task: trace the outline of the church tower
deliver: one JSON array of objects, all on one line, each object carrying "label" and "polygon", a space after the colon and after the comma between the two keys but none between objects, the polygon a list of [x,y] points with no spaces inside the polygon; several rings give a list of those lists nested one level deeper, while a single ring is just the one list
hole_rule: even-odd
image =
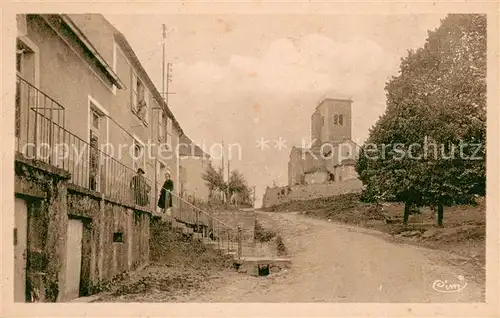
[{"label": "church tower", "polygon": [[313,144],[313,149],[318,149],[324,142],[337,142],[342,141],[345,139],[352,139],[352,100],[349,98],[327,97],[321,100],[312,116],[311,134],[312,140],[317,139],[317,143]]}]

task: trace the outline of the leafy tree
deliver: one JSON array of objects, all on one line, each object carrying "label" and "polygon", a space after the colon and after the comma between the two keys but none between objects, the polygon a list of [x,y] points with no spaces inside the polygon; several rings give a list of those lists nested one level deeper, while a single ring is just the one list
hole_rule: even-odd
[{"label": "leafy tree", "polygon": [[372,202],[383,195],[383,200],[405,202],[405,224],[411,207],[428,205],[438,209],[438,225],[442,226],[444,206],[474,202],[477,195],[485,195],[486,87],[486,16],[474,14],[451,14],[441,21],[440,27],[429,33],[424,47],[415,51],[409,50],[407,56],[401,60],[400,73],[390,79],[386,85],[387,109],[371,129],[367,142],[363,147],[356,169],[365,187],[363,198]]},{"label": "leafy tree", "polygon": [[229,191],[230,195],[234,193],[235,192],[242,192],[247,188],[246,181],[243,175],[237,170],[232,170],[231,173],[229,180]]},{"label": "leafy tree", "polygon": [[250,189],[244,176],[244,175],[237,170],[232,170],[231,173],[228,186],[229,186],[229,193],[230,197],[233,193],[237,192],[239,194],[240,198],[242,201],[242,203],[250,203]]},{"label": "leafy tree", "polygon": [[215,170],[211,163],[210,161],[205,172],[202,176],[202,179],[205,180],[206,185],[209,189],[210,196],[214,196],[212,195],[217,191],[223,192],[226,191],[227,187],[226,183],[224,181],[223,173],[222,169],[216,170]]}]

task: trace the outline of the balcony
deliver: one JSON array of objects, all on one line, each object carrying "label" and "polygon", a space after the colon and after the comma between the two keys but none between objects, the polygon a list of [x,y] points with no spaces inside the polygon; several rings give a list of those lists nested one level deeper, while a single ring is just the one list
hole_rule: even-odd
[{"label": "balcony", "polygon": [[136,172],[131,168],[100,150],[92,141],[88,142],[66,129],[65,124],[65,108],[58,102],[24,79],[18,76],[16,80],[16,105],[15,120],[16,152],[23,155],[26,159],[40,161],[70,173],[70,183],[79,188],[99,194],[107,199],[129,205],[138,205],[149,210],[154,210],[156,206],[156,192],[150,187],[154,184],[147,178],[135,178]]}]

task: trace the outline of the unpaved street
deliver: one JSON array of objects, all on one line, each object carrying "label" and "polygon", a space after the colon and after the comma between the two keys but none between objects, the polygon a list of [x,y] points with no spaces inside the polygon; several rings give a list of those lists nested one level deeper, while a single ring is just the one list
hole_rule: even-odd
[{"label": "unpaved street", "polygon": [[[217,280],[209,289],[195,295],[190,295],[176,301],[215,302],[458,302],[483,302],[482,288],[458,268],[452,267],[445,262],[446,255],[441,252],[391,243],[378,236],[363,230],[309,218],[295,213],[269,213],[259,212],[258,218],[264,222],[276,224],[284,239],[292,261],[292,268],[266,277],[253,277],[245,274],[229,273],[221,280]],[[433,289],[433,283],[438,280],[444,281],[445,286],[437,289],[448,292],[439,292]],[[454,288],[464,288],[457,292],[450,292]]]}]

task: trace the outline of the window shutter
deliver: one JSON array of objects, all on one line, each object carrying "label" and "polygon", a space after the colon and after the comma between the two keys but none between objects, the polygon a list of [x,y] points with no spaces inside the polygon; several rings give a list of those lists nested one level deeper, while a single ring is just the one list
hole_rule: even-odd
[{"label": "window shutter", "polygon": [[164,124],[165,126],[164,119],[164,114],[162,109],[160,109],[160,112],[158,117],[157,126],[158,127],[157,131],[158,135],[158,139],[161,141],[163,141],[165,137],[164,136],[165,131]]},{"label": "window shutter", "polygon": [[161,113],[162,113],[160,109],[158,116],[158,120],[157,120],[155,125],[156,129],[157,137],[158,135],[158,140],[161,141],[161,123],[160,125],[162,117]]},{"label": "window shutter", "polygon": [[167,117],[167,132],[170,136],[172,133],[172,119],[169,117]]},{"label": "window shutter", "polygon": [[144,98],[145,104],[142,110],[142,117],[145,123],[148,124],[149,122],[149,94],[148,90],[144,89]]},{"label": "window shutter", "polygon": [[131,69],[131,87],[130,91],[131,97],[130,95],[131,105],[131,109],[134,113],[136,109],[136,107],[135,109],[136,101],[136,96],[135,92],[136,88],[136,77],[134,72],[132,68]]}]

